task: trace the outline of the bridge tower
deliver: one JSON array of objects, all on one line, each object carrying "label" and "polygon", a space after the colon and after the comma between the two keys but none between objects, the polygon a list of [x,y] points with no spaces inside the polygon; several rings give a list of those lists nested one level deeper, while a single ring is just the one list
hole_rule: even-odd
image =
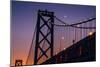
[{"label": "bridge tower", "polygon": [[[38,15],[37,20],[36,31],[36,35],[35,46],[34,59],[34,65],[37,65],[39,60],[44,56],[47,58],[48,58],[48,54],[47,53],[49,49],[49,54],[51,58],[53,55],[53,51],[54,37],[53,39],[54,35],[54,24],[53,26],[54,20],[54,12],[50,12],[46,10],[42,11],[43,10],[38,10],[38,14],[36,15]],[[45,44],[49,47],[46,47],[45,51],[41,46],[41,44],[44,40],[49,44]],[[44,32],[47,32],[41,29],[44,27],[45,27],[49,30],[48,31],[47,33]],[[37,54],[39,54],[39,50],[42,54],[40,56]]]}]

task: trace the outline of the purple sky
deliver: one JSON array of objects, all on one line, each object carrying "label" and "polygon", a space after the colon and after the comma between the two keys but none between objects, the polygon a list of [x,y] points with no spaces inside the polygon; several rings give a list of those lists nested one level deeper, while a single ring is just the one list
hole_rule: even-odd
[{"label": "purple sky", "polygon": [[[24,64],[26,61],[27,55],[30,47],[33,34],[34,30],[37,20],[37,13],[38,9],[43,9],[43,10],[47,9],[49,11],[53,11],[55,16],[56,16],[69,24],[74,23],[76,23],[87,18],[92,17],[94,16],[95,18],[96,13],[95,15],[96,11],[96,7],[94,6],[87,6],[83,5],[85,6],[79,5],[73,5],[57,4],[42,3],[34,2],[25,2],[17,1],[13,1],[11,7],[11,46],[12,50],[11,53],[12,51],[11,56],[12,56],[11,59],[11,64],[14,64],[15,60],[16,59],[20,59],[24,60]],[[64,17],[65,15],[65,19]]]}]

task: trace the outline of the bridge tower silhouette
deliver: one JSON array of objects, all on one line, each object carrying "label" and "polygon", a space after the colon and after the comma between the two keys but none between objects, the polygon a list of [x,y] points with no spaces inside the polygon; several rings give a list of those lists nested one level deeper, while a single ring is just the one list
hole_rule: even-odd
[{"label": "bridge tower silhouette", "polygon": [[[35,45],[34,58],[34,65],[37,65],[39,60],[44,56],[47,58],[48,58],[48,56],[47,52],[49,51],[49,54],[51,58],[53,55],[53,51],[54,37],[53,39],[54,35],[54,25],[50,23],[54,23],[54,12],[50,12],[46,10],[42,11],[44,10],[38,10],[37,22],[36,27],[36,36]],[[45,48],[47,49],[43,49],[41,46],[42,42],[44,42],[44,41],[48,43],[45,45],[49,46]],[[45,30],[42,30],[42,28],[48,29],[47,30],[47,34]],[[42,54],[41,55],[37,55],[39,54],[39,50]]]},{"label": "bridge tower silhouette", "polygon": [[[55,17],[54,12],[52,12],[45,10],[38,10],[37,17],[37,22],[35,26],[32,39],[31,44],[29,51],[29,53],[26,61],[26,65],[36,65],[41,64],[45,62],[51,58],[51,59],[56,55],[57,55],[63,50],[68,49],[66,48],[70,46],[68,45],[72,45],[78,42],[88,36],[91,35],[96,32],[95,29],[96,29],[95,22],[96,18],[95,17],[91,18],[88,18],[80,22],[69,24],[67,22],[63,21],[56,16]],[[62,43],[60,42],[63,41],[63,44],[63,45],[60,44]],[[51,61],[51,63],[53,62],[57,62],[55,61]],[[66,46],[65,47],[62,46],[65,45],[66,43]],[[60,45],[61,45],[62,47],[59,48]],[[57,50],[58,48],[61,50]],[[80,48],[79,48],[80,50],[82,49]],[[58,47],[56,47],[57,45]],[[62,39],[63,37],[63,40]]]}]

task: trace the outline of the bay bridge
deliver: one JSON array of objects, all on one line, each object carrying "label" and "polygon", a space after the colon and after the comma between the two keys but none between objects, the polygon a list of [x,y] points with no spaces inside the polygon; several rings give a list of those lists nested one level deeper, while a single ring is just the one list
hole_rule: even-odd
[{"label": "bay bridge", "polygon": [[[37,17],[37,24],[36,24],[32,39],[31,44],[28,55],[27,60],[25,65],[33,65],[50,64],[63,63],[76,62],[93,61],[95,61],[95,53],[96,45],[95,41],[96,31],[96,19],[95,17],[89,18],[83,20],[72,24],[68,24],[68,23],[60,19],[56,16],[55,17],[54,12],[51,12],[46,10],[42,11],[44,10],[38,10]],[[17,62],[16,62],[15,66],[19,66],[21,64],[17,64]],[[21,65],[22,67],[22,64]]]}]

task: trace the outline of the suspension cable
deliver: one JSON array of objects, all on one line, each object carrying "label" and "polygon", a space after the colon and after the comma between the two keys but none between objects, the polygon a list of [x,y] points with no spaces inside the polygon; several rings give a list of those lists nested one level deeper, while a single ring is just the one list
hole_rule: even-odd
[{"label": "suspension cable", "polygon": [[32,39],[31,44],[31,46],[29,50],[28,56],[26,61],[26,65],[28,63],[28,59],[30,54],[33,43],[33,42],[35,38],[36,29],[36,25],[35,24],[35,29],[34,30]]},{"label": "suspension cable", "polygon": [[95,29],[97,27],[79,27],[74,25],[77,25],[89,22],[95,20],[97,18],[91,18],[88,20],[81,22],[73,24],[70,24],[70,25],[56,17],[55,15],[54,18],[61,22],[62,23],[64,24],[62,25],[51,23],[54,24],[56,26],[64,27],[68,26],[76,28],[87,29]]}]

